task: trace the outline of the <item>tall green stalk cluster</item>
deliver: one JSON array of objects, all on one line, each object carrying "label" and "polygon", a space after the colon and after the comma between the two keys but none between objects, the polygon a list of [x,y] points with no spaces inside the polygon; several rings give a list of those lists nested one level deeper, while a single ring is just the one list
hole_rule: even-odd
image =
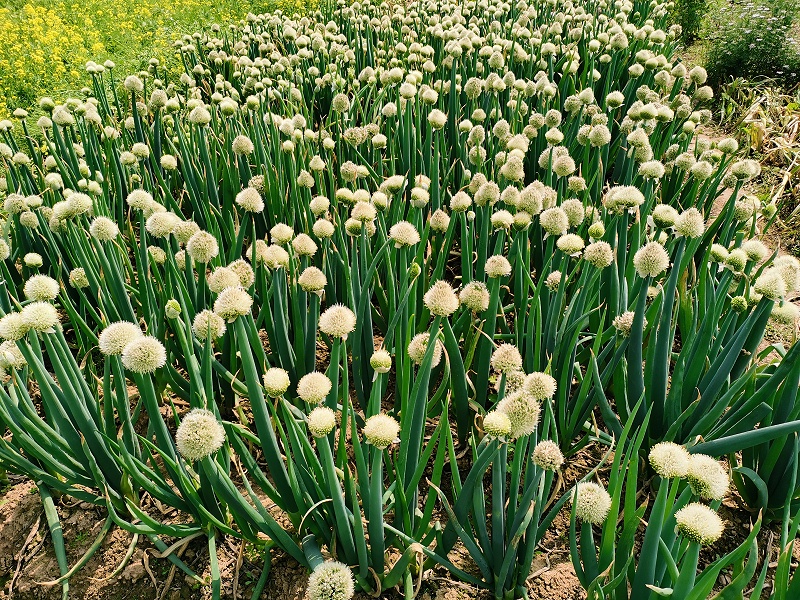
[{"label": "tall green stalk cluster", "polygon": [[[0,467],[34,478],[42,495],[62,572],[62,592],[114,524],[151,540],[172,562],[196,578],[165,540],[205,537],[209,547],[214,598],[223,588],[215,551],[221,536],[235,536],[265,550],[267,563],[253,597],[259,597],[268,579],[270,549],[279,548],[310,569],[309,600],[351,598],[356,590],[415,597],[426,571],[438,566],[502,599],[524,598],[536,549],[560,511],[571,512],[570,547],[579,581],[598,599],[706,598],[725,567],[737,573],[720,597],[733,598],[766,582],[768,561],[759,562],[757,532],[765,520],[783,523],[777,579],[796,589],[789,548],[797,531],[800,350],[762,343],[770,319],[796,326],[800,264],[758,241],[777,210],[742,191],[759,164],[738,158],[736,141],[704,142],[694,131],[710,118],[705,71],[673,61],[677,30],[667,25],[668,3],[588,0],[563,4],[480,0],[457,3],[424,1],[407,4],[338,3],[307,16],[251,15],[236,26],[188,36],[175,44],[186,72],[173,82],[154,60],[147,75],[119,78],[112,67],[90,63],[91,93],[59,105],[42,98],[45,117],[0,123],[3,187],[0,344]],[[107,526],[78,565],[68,566],[53,495],[65,495],[106,508]],[[757,518],[747,541],[710,564],[700,550],[726,534],[719,504],[734,487]],[[566,484],[562,468],[590,444],[603,448],[604,459]],[[470,553],[475,570],[450,560],[456,545]],[[169,518],[153,507],[177,509]]]}]

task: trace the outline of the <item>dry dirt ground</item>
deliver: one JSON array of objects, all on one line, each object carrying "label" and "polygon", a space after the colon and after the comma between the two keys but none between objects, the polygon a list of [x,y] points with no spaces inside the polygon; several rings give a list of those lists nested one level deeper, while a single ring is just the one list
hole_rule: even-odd
[{"label": "dry dirt ground", "polygon": [[[140,539],[129,559],[125,561],[131,546],[132,534],[113,527],[95,555],[70,581],[70,599],[75,600],[206,600],[211,598],[211,586],[198,584],[170,565],[148,541]],[[59,578],[59,571],[39,495],[33,482],[12,476],[12,485],[0,492],[0,600],[58,600],[61,596],[60,586],[41,585]],[[570,560],[568,544],[569,510],[566,506],[557,516],[541,544],[533,565],[528,587],[530,600],[585,600],[585,595],[576,577]],[[262,556],[228,537],[218,542],[219,565],[223,576],[223,599],[250,599],[264,564]],[[56,504],[63,527],[69,564],[74,565],[84,554],[102,529],[106,516],[103,511],[85,503],[71,503],[65,498]],[[307,575],[305,569],[284,554],[276,551],[262,600],[303,600]],[[423,600],[491,600],[490,594],[453,580],[442,568],[426,572],[417,597]],[[742,507],[737,495],[733,493],[719,510],[728,525],[725,539],[701,554],[701,563],[706,564],[740,544],[746,537],[751,516]],[[178,551],[183,561],[206,581],[211,581],[207,546],[197,538]],[[586,463],[597,464],[599,448],[590,446],[570,459],[563,470],[564,484],[570,487],[587,469]],[[449,557],[455,564],[468,572],[477,570],[465,551],[457,547]],[[767,539],[778,533],[774,525],[759,535],[759,551],[768,546]],[[398,600],[403,596],[390,589],[379,598]],[[731,580],[727,571],[720,575],[725,583]],[[603,480],[609,475],[606,467],[599,473]],[[355,600],[369,600],[370,596],[359,594]],[[771,560],[775,560],[777,549],[774,545]],[[796,553],[800,559],[800,543]]]},{"label": "dry dirt ground", "polygon": [[[212,597],[210,587],[196,584],[164,559],[158,558],[158,551],[146,540],[140,540],[126,565],[121,566],[132,542],[132,534],[113,527],[95,555],[70,581],[70,598],[74,600],[204,599]],[[0,600],[56,600],[61,598],[61,586],[41,585],[59,578],[59,572],[40,498],[34,483],[12,477],[12,485],[0,494]],[[531,598],[535,600],[581,600],[585,598],[570,562],[564,540],[554,536],[551,548],[536,559],[530,584]],[[243,551],[238,540],[222,540],[218,547],[220,568],[223,574],[223,598],[249,599],[263,567],[263,559]],[[78,561],[101,532],[105,518],[103,511],[84,503],[69,503],[66,498],[62,503],[57,502],[70,565]],[[281,553],[275,553],[267,586],[261,598],[272,600],[303,600],[307,574],[299,564]],[[418,596],[424,600],[488,600],[489,596],[470,586],[452,581],[444,571],[434,570],[427,575]],[[182,559],[200,576],[209,579],[208,554],[204,542],[195,539],[184,549]],[[387,599],[400,598],[393,590],[380,596]],[[369,596],[357,595],[357,600],[367,600]]]}]

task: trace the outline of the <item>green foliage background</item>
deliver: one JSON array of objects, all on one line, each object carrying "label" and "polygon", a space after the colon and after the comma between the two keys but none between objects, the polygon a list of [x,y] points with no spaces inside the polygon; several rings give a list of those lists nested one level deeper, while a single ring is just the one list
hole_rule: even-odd
[{"label": "green foliage background", "polygon": [[23,3],[11,0],[0,0],[0,98],[0,118],[6,118],[16,108],[32,109],[41,96],[50,96],[59,101],[81,89],[89,80],[84,69],[86,61],[92,60],[99,63],[109,59],[115,62],[121,75],[135,72],[146,67],[149,59],[155,57],[162,61],[173,59],[172,43],[185,34],[206,29],[214,23],[226,24],[242,18],[249,12],[260,13],[280,8],[287,12],[293,12],[308,3],[303,0],[219,0],[213,2],[198,0],[135,0],[33,0]]}]

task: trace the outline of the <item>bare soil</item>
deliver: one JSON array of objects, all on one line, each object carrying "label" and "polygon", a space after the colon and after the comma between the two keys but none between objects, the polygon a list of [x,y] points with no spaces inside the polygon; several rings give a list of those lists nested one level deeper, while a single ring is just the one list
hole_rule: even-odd
[{"label": "bare soil", "polygon": [[[132,534],[114,527],[85,567],[70,579],[69,597],[74,600],[102,600],[153,599],[174,600],[211,598],[211,585],[199,585],[161,558],[157,549],[145,539],[140,538],[129,560],[123,564],[133,540]],[[57,579],[60,574],[40,497],[33,482],[11,476],[12,485],[0,493],[0,600],[57,600],[61,598],[61,585],[46,585]],[[531,598],[535,600],[582,600],[585,596],[574,573],[563,536],[553,536],[534,564],[529,586]],[[223,599],[249,599],[264,566],[263,557],[237,540],[226,538],[218,543],[218,558],[223,581]],[[100,533],[106,518],[105,512],[86,503],[71,503],[66,498],[56,503],[63,528],[69,564],[74,565],[84,554]],[[260,597],[271,600],[303,600],[308,573],[304,568],[281,552],[274,552],[267,586]],[[424,600],[489,600],[490,595],[472,586],[453,581],[443,569],[427,572],[418,596]],[[194,572],[210,582],[208,554],[204,541],[198,539],[190,542],[183,550],[181,558]],[[461,567],[470,569],[471,560],[463,550],[456,549],[451,557]],[[402,598],[396,591],[390,590],[379,597],[389,599]],[[367,600],[370,596],[358,594],[356,600]]]}]

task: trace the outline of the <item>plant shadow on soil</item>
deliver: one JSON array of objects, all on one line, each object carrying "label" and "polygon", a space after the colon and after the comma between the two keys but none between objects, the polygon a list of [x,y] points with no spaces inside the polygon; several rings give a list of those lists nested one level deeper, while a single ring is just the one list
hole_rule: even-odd
[{"label": "plant shadow on soil", "polygon": [[[114,526],[85,567],[70,580],[70,598],[74,600],[106,600],[149,599],[178,600],[211,598],[211,587],[196,584],[167,560],[158,558],[158,549],[141,537],[133,554],[123,568],[119,569],[131,545],[133,535]],[[0,493],[0,600],[56,600],[61,598],[61,585],[41,585],[59,578],[59,571],[39,495],[33,482],[11,475],[12,485]],[[532,600],[579,600],[585,598],[569,560],[566,535],[553,533],[534,563],[529,587]],[[236,598],[249,599],[263,568],[263,557],[254,552],[243,551],[240,540],[225,538],[218,543],[218,557],[223,583],[223,598],[234,598],[233,582],[236,578]],[[70,566],[80,559],[98,536],[105,520],[104,511],[86,503],[69,503],[65,497],[57,506],[64,532],[67,553]],[[275,551],[267,585],[260,598],[272,600],[303,600],[308,574],[304,568],[280,551]],[[491,595],[476,588],[453,581],[442,568],[427,572],[418,595],[422,600],[489,600]],[[198,538],[190,542],[182,551],[181,559],[200,576],[210,581],[208,554],[204,541]],[[456,547],[450,558],[465,569],[475,569],[465,551]],[[389,590],[378,597],[398,600],[402,595]],[[368,600],[371,596],[357,593],[356,600]]]},{"label": "plant shadow on soil", "polygon": [[[146,539],[140,538],[130,559],[121,567],[133,539],[133,535],[114,526],[85,567],[70,580],[70,597],[74,600],[112,600],[143,599],[176,600],[212,598],[210,585],[199,585],[171,565]],[[60,585],[41,585],[59,578],[59,572],[40,498],[33,481],[11,475],[11,485],[0,493],[0,600],[57,600],[62,597]],[[540,546],[529,581],[530,600],[584,600],[586,596],[577,579],[570,561],[568,544],[569,508],[564,507]],[[223,585],[222,598],[250,599],[264,565],[262,555],[231,537],[218,541],[218,556]],[[104,511],[86,503],[72,502],[65,498],[56,503],[63,528],[69,564],[73,565],[82,557],[101,531],[106,516]],[[269,579],[261,598],[272,600],[303,600],[308,573],[304,568],[282,552],[274,551]],[[437,568],[427,572],[416,597],[424,600],[491,600],[491,594],[453,580],[445,570]],[[747,535],[749,515],[739,507],[734,493],[720,509],[728,524],[725,539],[705,553],[701,561],[707,563],[736,547]],[[207,545],[198,537],[178,550],[183,561],[206,581],[211,581]],[[599,449],[590,446],[569,460],[563,471],[565,485],[572,485],[586,467],[582,462],[597,463]],[[476,571],[476,567],[462,547],[457,546],[449,556],[456,565],[468,571]],[[399,600],[403,596],[392,590],[380,594],[380,598]],[[771,531],[765,529],[759,537],[759,548],[764,548]],[[371,596],[357,593],[356,600],[368,600]],[[721,580],[730,579],[730,573],[723,572]],[[600,472],[601,479],[607,477],[607,468]]]}]

